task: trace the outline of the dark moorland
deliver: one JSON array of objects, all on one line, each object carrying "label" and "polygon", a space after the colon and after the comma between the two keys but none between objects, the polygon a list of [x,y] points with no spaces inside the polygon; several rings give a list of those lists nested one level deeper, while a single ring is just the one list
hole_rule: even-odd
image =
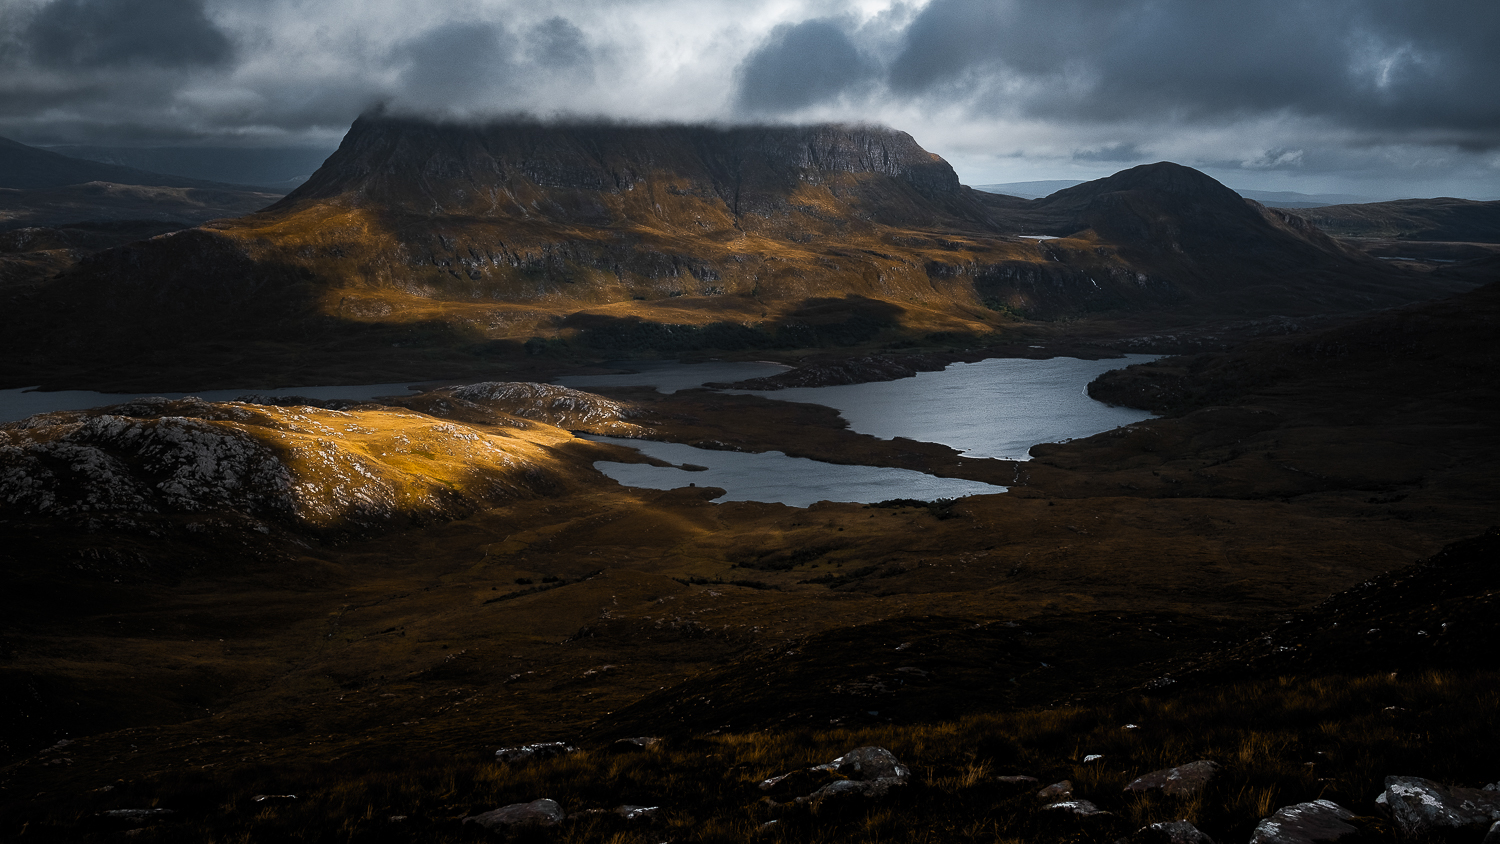
[{"label": "dark moorland", "polygon": [[[382,402],[153,399],[0,425],[0,839],[22,841],[1195,841],[1181,820],[1217,841],[1481,841],[1500,814],[1494,736],[1500,732],[1500,415],[1500,278],[1488,208],[1443,208],[1432,227],[1379,228],[1383,208],[1267,210],[1190,168],[1157,163],[1032,200],[974,192],[903,132],[832,126],[754,129],[430,124],[377,115],[362,117],[322,171],[262,212],[167,233],[86,219],[7,232],[2,386],[166,389],[412,379],[428,391]],[[777,359],[798,367],[760,387],[892,380],[983,356],[1111,356],[1140,350],[1173,356],[1105,374],[1088,387],[1097,400],[1153,410],[1158,417],[1082,440],[1036,446],[1028,462],[964,458],[946,446],[855,434],[832,409],[706,389],[578,391],[532,382],[631,356]],[[595,433],[910,469],[1007,485],[1009,493],[933,502],[781,504],[714,501],[721,490],[622,488],[592,464],[647,458],[576,434]],[[1425,786],[1429,779],[1469,813],[1445,825],[1401,802]],[[1363,238],[1403,239],[1418,247],[1390,262]],[[1325,227],[1343,209],[1366,209],[1358,232]],[[1324,838],[1266,837],[1303,828],[1321,817]]]}]

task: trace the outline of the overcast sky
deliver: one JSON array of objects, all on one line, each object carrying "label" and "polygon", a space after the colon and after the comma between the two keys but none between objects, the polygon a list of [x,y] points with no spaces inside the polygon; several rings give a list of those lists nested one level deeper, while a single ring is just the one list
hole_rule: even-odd
[{"label": "overcast sky", "polygon": [[1140,163],[1167,159],[1202,168],[1234,187],[1394,196],[1500,197],[1500,0],[639,0],[457,0],[428,4],[399,0],[0,0],[0,135],[35,144],[175,145],[181,143],[334,146],[358,113],[380,102],[397,109],[473,117],[519,112],[669,121],[858,121],[894,125],[951,161],[966,184],[1097,177]]}]

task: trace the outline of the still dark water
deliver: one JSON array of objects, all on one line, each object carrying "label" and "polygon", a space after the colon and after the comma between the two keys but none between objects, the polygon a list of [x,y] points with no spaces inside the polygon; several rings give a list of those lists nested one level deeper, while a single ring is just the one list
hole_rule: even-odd
[{"label": "still dark water", "polygon": [[939,477],[915,471],[891,468],[834,464],[788,456],[780,452],[754,454],[700,449],[688,445],[606,437],[586,436],[591,440],[626,446],[674,464],[704,467],[706,471],[600,461],[594,466],[623,485],[653,489],[672,489],[686,486],[719,487],[728,491],[716,501],[749,501],[776,502],[803,508],[819,501],[871,503],[897,498],[931,500],[1004,492],[1007,488],[968,480]]},{"label": "still dark water", "polygon": [[[996,359],[952,365],[945,369],[895,381],[750,393],[778,400],[813,403],[836,408],[854,431],[888,439],[896,437],[945,444],[973,457],[1027,460],[1032,445],[1085,437],[1151,417],[1146,411],[1108,406],[1086,396],[1086,384],[1105,371],[1154,359],[1144,354],[1119,359],[1092,361],[1069,358],[1044,360]],[[838,465],[773,453],[755,455],[699,449],[684,445],[609,438],[592,438],[628,446],[673,464],[706,467],[708,472],[601,461],[596,467],[624,485],[666,490],[694,484],[728,489],[721,499],[777,502],[802,507],[820,500],[867,503],[898,498],[927,500],[1006,491],[1003,487],[898,469]],[[681,389],[706,382],[733,380],[720,371],[700,377],[695,367],[707,364],[658,364],[616,384]]]}]

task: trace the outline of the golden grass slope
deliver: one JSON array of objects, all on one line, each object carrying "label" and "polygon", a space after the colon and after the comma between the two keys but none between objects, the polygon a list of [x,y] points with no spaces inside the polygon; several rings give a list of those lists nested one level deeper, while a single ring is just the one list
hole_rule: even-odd
[{"label": "golden grass slope", "polygon": [[[227,511],[304,530],[357,530],[380,526],[398,519],[448,518],[484,504],[562,489],[585,464],[556,450],[575,439],[564,429],[489,409],[478,426],[437,418],[413,410],[372,405],[341,411],[304,406],[277,407],[236,402],[214,403],[192,400],[145,399],[103,410],[46,414],[0,427],[0,508],[20,516],[68,517],[88,521],[123,514],[201,514]],[[528,389],[511,385],[476,385],[449,391],[434,401],[460,402],[476,410],[488,394],[511,395]],[[556,421],[588,414],[588,402],[563,389],[528,385],[569,407]],[[591,415],[595,421],[608,423],[612,402]],[[548,407],[521,408],[541,416]]]}]

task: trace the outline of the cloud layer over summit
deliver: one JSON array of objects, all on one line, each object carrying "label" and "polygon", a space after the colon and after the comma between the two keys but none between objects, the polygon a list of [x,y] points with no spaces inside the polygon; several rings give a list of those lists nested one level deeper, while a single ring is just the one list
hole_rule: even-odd
[{"label": "cloud layer over summit", "polygon": [[333,143],[358,113],[380,102],[399,110],[459,117],[523,113],[660,120],[881,122],[911,131],[923,145],[950,158],[969,183],[1045,178],[1087,178],[1145,161],[1169,159],[1237,176],[1247,187],[1500,195],[1500,5],[1491,0],[1019,0],[574,0],[570,3],[475,0],[430,4],[377,0],[0,0],[0,134],[28,142],[163,145],[189,142],[262,144]]}]

